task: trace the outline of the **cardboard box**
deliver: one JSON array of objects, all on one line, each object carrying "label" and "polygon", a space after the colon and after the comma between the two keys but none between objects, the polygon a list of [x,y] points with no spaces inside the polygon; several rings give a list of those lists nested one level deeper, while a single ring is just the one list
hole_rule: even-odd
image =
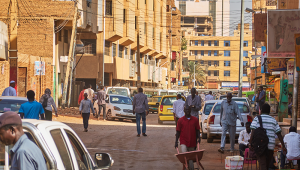
[{"label": "cardboard box", "polygon": [[244,158],[240,156],[227,156],[225,160],[225,169],[233,170],[238,169],[243,169],[243,164]]}]

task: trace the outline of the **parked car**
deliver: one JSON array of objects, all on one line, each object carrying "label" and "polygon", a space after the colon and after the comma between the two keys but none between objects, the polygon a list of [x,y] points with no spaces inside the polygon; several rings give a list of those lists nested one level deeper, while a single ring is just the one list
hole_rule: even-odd
[{"label": "parked car", "polygon": [[28,101],[28,99],[24,97],[10,96],[1,96],[0,99],[0,115],[7,111],[12,111],[18,113],[21,106],[21,104],[22,104]]},{"label": "parked car", "polygon": [[[163,96],[159,103],[158,121],[159,124],[163,124],[164,121],[174,121],[173,110],[173,104],[177,99],[176,100],[176,95],[165,95],[167,96]],[[182,100],[185,101],[185,97],[182,96]]]},{"label": "parked car", "polygon": [[[220,100],[227,99],[227,95],[220,95],[218,98],[218,100]],[[237,95],[232,95],[232,97],[237,97]]]},{"label": "parked car", "polygon": [[[114,162],[111,157],[108,153],[95,153],[95,163],[90,155],[85,146],[75,132],[70,127],[63,123],[59,122],[27,119],[22,119],[22,125],[25,133],[31,141],[33,141],[41,150],[45,159],[48,170],[60,170],[64,169],[83,170],[99,170],[103,168],[106,169],[110,167]],[[11,162],[10,160],[11,156],[9,151],[12,146],[5,146],[1,142],[0,147],[0,169],[6,169],[8,170]]]},{"label": "parked car", "polygon": [[207,118],[211,111],[213,107],[216,102],[221,101],[219,100],[211,100],[204,102],[204,106],[202,108],[199,112],[200,112],[199,115],[199,121],[201,130],[202,138],[203,139],[207,139]]},{"label": "parked car", "polygon": [[162,97],[163,96],[152,96],[154,97],[150,98],[148,103],[149,107],[149,112],[155,113],[153,112],[158,112],[159,103]]},{"label": "parked car", "polygon": [[[117,118],[121,121],[124,119],[130,119],[134,122],[136,121],[136,117],[133,113],[133,107],[131,98],[121,95],[108,95],[106,101],[106,119],[109,120],[115,120],[115,118]],[[97,99],[94,103],[94,108],[96,113],[98,113],[99,110],[98,105],[98,101]],[[102,111],[101,109],[101,112],[103,115]]]},{"label": "parked car", "polygon": [[[222,134],[222,128],[220,125],[220,119],[221,105],[222,101],[219,101],[215,103],[215,104],[207,119],[207,141],[208,143],[212,143],[215,138],[220,138]],[[253,118],[253,116],[252,116],[248,105],[243,102],[236,102],[243,118],[244,123],[248,122],[252,122]],[[236,125],[236,139],[241,131],[245,129],[246,128],[241,126],[241,121],[238,119],[237,118]]]},{"label": "parked car", "polygon": [[[252,108],[251,105],[252,107],[252,102],[250,101],[248,97],[232,97],[232,100],[238,102],[242,102],[246,103],[249,107],[251,114],[253,114],[253,112],[256,112],[255,109]],[[223,100],[225,100],[224,98]]]},{"label": "parked car", "polygon": [[125,96],[130,97],[130,89],[126,87],[107,87],[106,90],[106,94],[110,95],[112,94],[117,95],[121,95]]}]

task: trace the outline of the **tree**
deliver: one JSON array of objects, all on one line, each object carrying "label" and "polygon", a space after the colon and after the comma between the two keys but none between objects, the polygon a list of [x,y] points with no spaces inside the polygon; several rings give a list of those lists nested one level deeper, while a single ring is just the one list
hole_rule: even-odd
[{"label": "tree", "polygon": [[188,65],[189,75],[189,88],[192,88],[193,86],[193,81],[192,81],[194,77],[194,64],[195,66],[195,77],[196,81],[201,82],[203,84],[207,83],[206,82],[206,76],[205,69],[204,71],[202,67],[201,69],[201,66],[198,62],[197,64],[193,61],[189,61]]},{"label": "tree", "polygon": [[186,38],[182,37],[184,38],[181,38],[181,50],[187,50],[187,42]]}]

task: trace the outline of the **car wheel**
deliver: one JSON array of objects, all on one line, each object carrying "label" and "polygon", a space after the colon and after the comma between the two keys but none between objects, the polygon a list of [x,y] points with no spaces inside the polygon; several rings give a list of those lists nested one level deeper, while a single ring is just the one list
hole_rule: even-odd
[{"label": "car wheel", "polygon": [[207,138],[207,143],[212,143],[214,139],[212,138]]},{"label": "car wheel", "polygon": [[159,118],[158,120],[158,124],[162,125],[163,124],[163,120],[162,122]]},{"label": "car wheel", "polygon": [[107,120],[114,120],[116,119],[112,117],[111,110],[108,110],[106,117]]}]

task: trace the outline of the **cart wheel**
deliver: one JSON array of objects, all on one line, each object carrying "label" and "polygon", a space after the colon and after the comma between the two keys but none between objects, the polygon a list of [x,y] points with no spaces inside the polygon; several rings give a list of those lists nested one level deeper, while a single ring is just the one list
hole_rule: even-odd
[{"label": "cart wheel", "polygon": [[212,138],[207,138],[207,143],[212,143],[214,139]]}]

